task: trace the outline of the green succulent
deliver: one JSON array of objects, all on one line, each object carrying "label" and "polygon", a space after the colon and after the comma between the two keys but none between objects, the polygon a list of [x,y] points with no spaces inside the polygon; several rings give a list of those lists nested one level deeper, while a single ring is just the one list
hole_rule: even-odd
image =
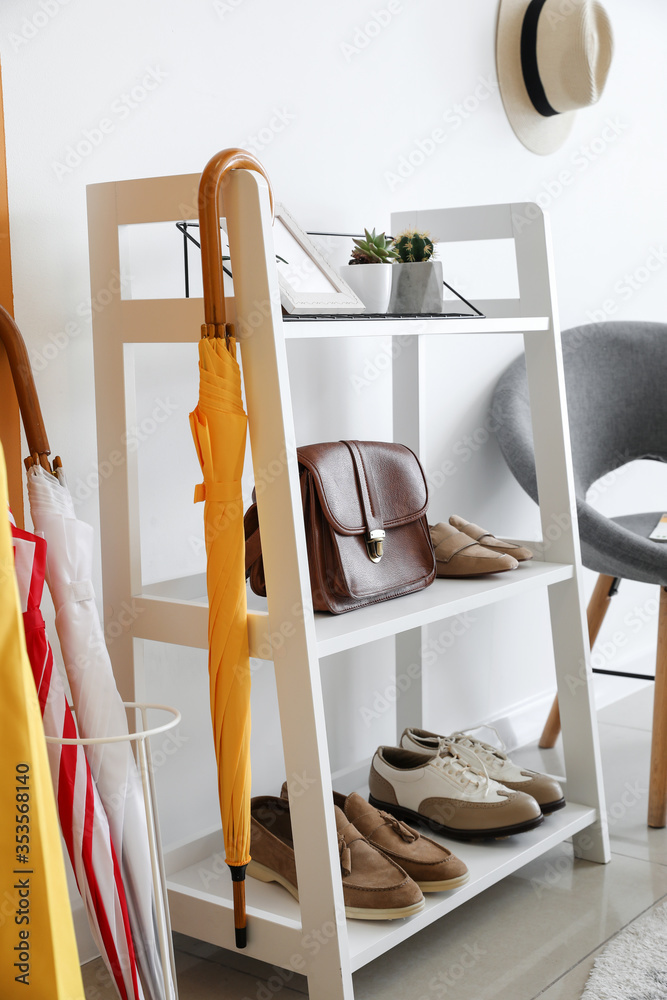
[{"label": "green succulent", "polygon": [[349,263],[354,264],[379,263],[391,263],[399,256],[391,247],[391,238],[387,238],[384,232],[376,236],[375,229],[371,233],[365,228],[365,239],[358,238],[353,240],[354,246]]},{"label": "green succulent", "polygon": [[428,232],[420,232],[413,230],[407,230],[395,237],[392,245],[400,261],[404,263],[421,262],[427,261],[434,255],[435,249],[434,244]]}]

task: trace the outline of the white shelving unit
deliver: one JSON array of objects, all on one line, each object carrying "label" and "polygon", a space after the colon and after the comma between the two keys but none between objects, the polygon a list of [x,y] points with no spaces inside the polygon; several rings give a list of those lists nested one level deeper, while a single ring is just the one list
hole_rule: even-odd
[{"label": "white shelving unit", "polygon": [[[223,194],[236,288],[228,313],[235,318],[261,317],[241,344],[255,477],[282,455],[283,474],[273,475],[258,499],[270,605],[252,598],[248,621],[251,655],[274,660],[287,775],[302,774],[313,783],[291,802],[300,904],[279,887],[247,879],[249,927],[247,954],[285,968],[306,971],[312,1000],[352,1000],[351,973],[570,836],[580,857],[601,863],[609,859],[585,620],[581,599],[581,569],[557,316],[547,223],[535,206],[507,205],[428,212],[428,224],[452,240],[514,239],[520,298],[479,303],[488,318],[409,320],[282,321],[266,184],[257,174],[235,170]],[[532,591],[548,589],[567,778],[567,806],[534,831],[498,843],[453,846],[471,869],[470,883],[450,893],[428,895],[425,911],[405,921],[345,921],[320,676],[319,658],[395,634],[398,675],[406,664],[421,663],[422,626]],[[312,613],[285,343],[287,339],[377,335],[401,337],[400,362],[394,366],[394,438],[420,451],[422,439],[420,388],[423,336],[522,332],[526,350],[543,533],[551,561],[536,560],[513,574],[479,580],[438,580],[425,591],[337,617]],[[136,455],[129,450],[112,475],[100,483],[104,601],[111,615],[130,599],[141,612],[127,632],[115,638],[110,651],[124,698],[143,697],[142,642],[152,640],[206,648],[206,581],[202,574],[142,587]],[[123,300],[117,292],[107,307],[93,316],[99,455],[111,454],[132,422],[135,404],[133,344],[195,340],[203,317],[202,300]],[[198,174],[95,185],[89,188],[91,285],[94,301],[106,301],[120,268],[118,226],[196,218]],[[173,929],[233,950],[231,883],[223,862],[222,833],[217,829],[170,850],[166,859]],[[423,707],[420,675],[397,702],[397,728],[418,722]],[[353,762],[333,779],[342,792],[363,785],[369,762]],[[420,221],[419,212],[392,216],[392,231]],[[271,635],[282,635],[272,650]]]}]

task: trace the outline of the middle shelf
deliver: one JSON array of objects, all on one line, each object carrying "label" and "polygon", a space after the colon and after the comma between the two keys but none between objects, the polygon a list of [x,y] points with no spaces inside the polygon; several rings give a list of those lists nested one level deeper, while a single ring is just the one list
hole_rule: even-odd
[{"label": "middle shelf", "polygon": [[[510,572],[474,579],[437,579],[425,590],[341,615],[315,614],[317,653],[320,658],[407,630],[426,625],[569,579],[573,574],[572,566],[533,560]],[[205,574],[199,574],[166,581],[144,587],[142,592],[133,598],[134,618],[132,629],[133,637],[208,649],[207,630],[208,614]],[[248,591],[248,628],[251,656],[271,660],[271,630],[266,602]]]}]

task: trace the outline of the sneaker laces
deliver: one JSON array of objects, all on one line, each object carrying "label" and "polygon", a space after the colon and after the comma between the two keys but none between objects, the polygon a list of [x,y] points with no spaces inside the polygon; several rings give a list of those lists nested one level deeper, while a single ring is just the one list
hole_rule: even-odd
[{"label": "sneaker laces", "polygon": [[[506,750],[506,746],[498,731],[493,725],[483,724],[466,731],[459,731],[452,734],[451,739],[456,741],[456,745],[466,747],[475,753],[480,762],[502,768],[511,763]],[[489,729],[494,733],[501,747],[486,743],[469,734],[479,729]]]},{"label": "sneaker laces", "polygon": [[475,752],[464,745],[452,742],[452,737],[443,737],[438,740],[438,748],[433,762],[463,786],[471,784],[483,790],[484,795],[489,794],[491,781],[485,763]]}]

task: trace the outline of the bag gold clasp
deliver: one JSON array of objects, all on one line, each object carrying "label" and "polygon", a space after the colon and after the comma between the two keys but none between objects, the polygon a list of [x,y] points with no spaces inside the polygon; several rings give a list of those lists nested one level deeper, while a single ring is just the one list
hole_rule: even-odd
[{"label": "bag gold clasp", "polygon": [[383,542],[386,532],[382,529],[375,529],[367,533],[366,538],[366,545],[369,558],[372,562],[377,563],[381,561],[383,554]]}]

